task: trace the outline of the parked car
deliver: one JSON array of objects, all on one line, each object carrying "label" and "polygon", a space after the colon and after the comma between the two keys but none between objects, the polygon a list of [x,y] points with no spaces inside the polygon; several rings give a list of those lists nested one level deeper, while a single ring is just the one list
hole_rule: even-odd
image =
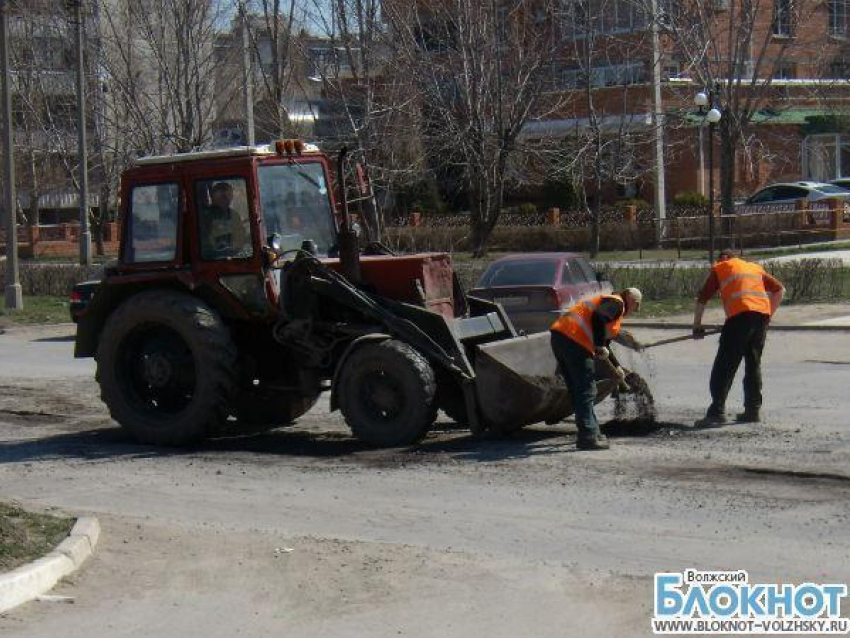
[{"label": "parked car", "polygon": [[805,199],[812,202],[828,198],[840,198],[845,199],[850,198],[850,191],[834,184],[806,181],[779,183],[770,185],[761,189],[745,200],[744,205],[772,204],[793,204],[798,200]]},{"label": "parked car", "polygon": [[74,285],[70,293],[69,300],[70,317],[73,322],[77,323],[79,318],[90,302],[98,285],[100,284],[100,280],[92,280],[79,283]]},{"label": "parked car", "polygon": [[612,291],[611,283],[598,274],[584,256],[573,253],[522,253],[498,259],[491,263],[480,277],[475,287],[469,294],[500,303],[517,329],[530,333],[545,331],[565,310],[582,300]]}]

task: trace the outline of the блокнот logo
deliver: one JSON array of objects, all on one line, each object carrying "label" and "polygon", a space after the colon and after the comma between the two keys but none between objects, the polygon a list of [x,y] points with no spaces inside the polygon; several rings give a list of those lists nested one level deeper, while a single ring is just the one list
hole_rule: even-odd
[{"label": "\u0431\u043b\u043e\u043a\u043d\u043e\u0442 logo", "polygon": [[656,573],[655,578],[655,597],[652,630],[656,634],[850,634],[850,618],[841,617],[841,601],[848,596],[847,584],[750,584],[747,571],[703,571],[689,569],[679,573]]}]

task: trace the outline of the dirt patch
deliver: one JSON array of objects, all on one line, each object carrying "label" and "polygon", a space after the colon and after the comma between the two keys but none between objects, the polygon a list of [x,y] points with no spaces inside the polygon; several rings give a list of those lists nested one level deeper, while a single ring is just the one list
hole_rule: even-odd
[{"label": "dirt patch", "polygon": [[653,395],[648,383],[636,372],[630,372],[625,379],[630,388],[629,392],[618,391],[614,393],[614,413],[613,418],[601,427],[607,436],[646,436],[665,426],[657,421],[657,411]]},{"label": "dirt patch", "polygon": [[46,554],[53,550],[69,533],[73,525],[73,519],[26,512],[14,504],[0,504],[0,573],[9,571]]}]

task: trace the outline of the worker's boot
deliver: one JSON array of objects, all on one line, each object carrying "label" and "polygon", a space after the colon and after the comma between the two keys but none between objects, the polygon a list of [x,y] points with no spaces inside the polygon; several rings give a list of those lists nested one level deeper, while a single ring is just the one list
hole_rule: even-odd
[{"label": "worker's boot", "polygon": [[708,410],[705,416],[694,423],[694,427],[699,428],[717,428],[727,424],[727,421],[724,410],[716,408],[712,405]]},{"label": "worker's boot", "polygon": [[597,450],[605,450],[610,449],[610,444],[607,438],[604,434],[598,433],[591,435],[578,437],[576,445],[577,449],[590,451]]},{"label": "worker's boot", "polygon": [[761,421],[760,412],[759,408],[745,408],[744,412],[740,413],[736,415],[736,422],[741,423],[760,423]]}]

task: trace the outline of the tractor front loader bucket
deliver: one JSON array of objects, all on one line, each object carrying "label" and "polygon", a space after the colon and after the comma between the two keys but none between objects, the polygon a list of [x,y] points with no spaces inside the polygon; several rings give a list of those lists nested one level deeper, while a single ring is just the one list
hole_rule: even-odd
[{"label": "tractor front loader bucket", "polygon": [[[557,423],[573,413],[573,404],[565,383],[558,370],[558,366],[550,345],[550,334],[546,332],[478,345],[475,359],[476,393],[479,410],[487,426],[499,432],[508,433],[537,422]],[[601,368],[597,373],[597,404],[612,393],[617,384]]]}]

